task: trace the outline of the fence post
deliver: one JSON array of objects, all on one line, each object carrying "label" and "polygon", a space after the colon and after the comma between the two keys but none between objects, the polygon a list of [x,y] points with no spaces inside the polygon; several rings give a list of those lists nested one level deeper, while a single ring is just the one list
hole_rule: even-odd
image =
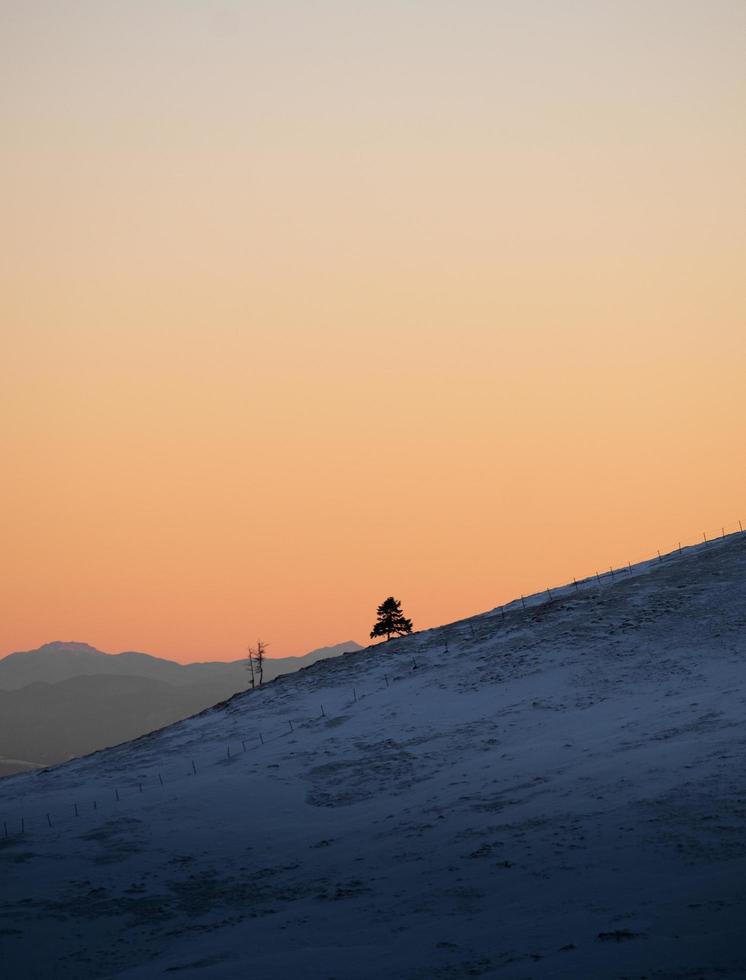
[{"label": "fence post", "polygon": [[576,591],[579,591],[579,586],[575,577],[573,579],[573,583]]},{"label": "fence post", "polygon": [[292,732],[294,731],[293,727],[292,720],[289,720],[290,731]]},{"label": "fence post", "polygon": [[682,553],[682,548],[680,540],[678,543],[678,550],[680,556]]},{"label": "fence post", "polygon": [[4,820],[3,824],[4,830],[4,837],[6,838],[8,837],[8,833],[7,824]]},{"label": "fence post", "polygon": [[141,782],[137,785],[139,785],[139,792],[142,793],[142,782]]},{"label": "fence post", "polygon": [[708,543],[707,542],[706,532],[703,532],[703,539],[704,543]]},{"label": "fence post", "polygon": [[601,585],[601,581],[600,576],[598,572],[596,572],[596,577],[599,585]]},{"label": "fence post", "polygon": [[743,532],[743,528],[741,520],[738,521],[739,525],[739,528],[741,532]]},{"label": "fence post", "polygon": [[115,788],[115,796],[117,803],[120,799],[120,797],[118,788]]},{"label": "fence post", "polygon": [[77,803],[74,803],[74,812],[76,817],[78,817],[79,813],[78,812],[78,807]]},{"label": "fence post", "polygon": [[246,744],[244,739],[241,740],[242,744],[242,748],[244,753],[246,752]]},{"label": "fence post", "polygon": [[389,683],[388,676],[386,675],[384,675],[386,686],[387,690],[389,687]]},{"label": "fence post", "polygon": [[549,596],[550,602],[553,598],[553,596],[550,588],[547,588],[546,590]]},{"label": "fence post", "polygon": [[163,779],[161,773],[159,772],[158,776],[161,787],[164,785]]},{"label": "fence post", "polygon": [[261,731],[259,734],[260,743],[263,745],[264,743],[263,737]]},{"label": "fence post", "polygon": [[25,834],[25,820],[22,816],[21,821],[21,834]]},{"label": "fence post", "polygon": [[191,764],[193,773],[195,776],[197,773],[196,766],[194,760],[191,760]]},{"label": "fence post", "polygon": [[227,758],[229,759],[231,758],[230,747],[230,746],[231,745],[227,744],[226,749],[227,754]]},{"label": "fence post", "polygon": [[51,819],[49,813],[46,814],[47,823],[48,821],[48,825],[51,829],[52,825]]},{"label": "fence post", "polygon": [[525,602],[523,594],[522,593],[521,598],[522,607],[525,611]]},{"label": "fence post", "polygon": [[612,579],[613,581],[614,579],[614,573],[613,566],[610,566],[610,572]]},{"label": "fence post", "polygon": [[659,549],[657,549],[657,553],[659,561],[659,562],[662,561],[661,554]]},{"label": "fence post", "polygon": [[357,702],[356,688],[354,686],[353,688],[353,698],[354,702]]}]

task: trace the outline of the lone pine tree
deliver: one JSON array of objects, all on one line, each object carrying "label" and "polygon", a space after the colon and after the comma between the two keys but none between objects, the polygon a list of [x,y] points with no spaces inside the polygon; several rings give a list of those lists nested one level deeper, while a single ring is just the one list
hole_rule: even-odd
[{"label": "lone pine tree", "polygon": [[405,635],[412,632],[412,621],[403,615],[400,601],[392,597],[388,597],[377,609],[377,620],[370,634],[370,638],[375,638],[385,636],[387,640],[393,635]]}]

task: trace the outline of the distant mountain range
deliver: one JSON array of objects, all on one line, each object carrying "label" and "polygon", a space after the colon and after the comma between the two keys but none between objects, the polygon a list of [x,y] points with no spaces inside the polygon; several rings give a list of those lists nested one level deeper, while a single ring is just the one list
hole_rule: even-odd
[{"label": "distant mountain range", "polygon": [[[126,741],[178,721],[226,699],[250,686],[245,661],[183,664],[137,652],[106,654],[84,643],[53,642],[31,651],[13,653],[0,660],[0,776],[48,765]],[[300,656],[265,660],[264,682],[324,659],[363,648],[353,640],[332,646],[320,648]]]}]

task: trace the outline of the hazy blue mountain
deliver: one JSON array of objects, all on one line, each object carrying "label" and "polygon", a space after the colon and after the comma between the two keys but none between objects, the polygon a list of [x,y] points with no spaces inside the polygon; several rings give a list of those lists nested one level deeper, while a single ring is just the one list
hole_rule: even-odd
[{"label": "hazy blue mountain", "polygon": [[[53,642],[32,651],[14,653],[0,660],[0,776],[62,761],[138,737],[196,713],[248,688],[249,679],[244,661],[202,663],[186,665],[136,652],[109,655],[83,643]],[[314,650],[303,656],[266,660],[265,682],[329,657],[361,649],[353,640],[337,645]]]},{"label": "hazy blue mountain", "polygon": [[37,682],[14,691],[0,691],[0,746],[3,757],[28,760],[45,765],[128,740],[188,716],[221,699],[222,690],[197,685],[185,688],[152,679],[119,675],[86,675],[51,684]]},{"label": "hazy blue mountain", "polygon": [[[14,690],[36,682],[54,683],[85,675],[119,675],[149,678],[177,685],[203,684],[207,681],[227,684],[232,693],[245,688],[248,682],[245,660],[228,662],[214,661],[183,665],[173,661],[143,653],[130,651],[117,654],[104,653],[84,643],[55,641],[33,650],[14,653],[0,659],[0,690]],[[360,649],[360,645],[351,640],[333,646],[318,648],[300,657],[273,658],[266,661],[265,680],[303,667],[325,658]]]},{"label": "hazy blue mountain", "polygon": [[31,771],[42,767],[36,764],[26,762],[22,760],[8,759],[0,759],[0,777]]}]

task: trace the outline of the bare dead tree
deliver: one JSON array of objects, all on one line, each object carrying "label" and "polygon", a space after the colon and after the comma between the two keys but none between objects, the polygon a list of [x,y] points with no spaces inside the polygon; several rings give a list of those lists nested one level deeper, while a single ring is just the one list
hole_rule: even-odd
[{"label": "bare dead tree", "polygon": [[252,690],[255,688],[256,678],[254,662],[255,660],[255,650],[250,646],[248,646],[247,670],[249,671],[250,685]]},{"label": "bare dead tree", "polygon": [[258,678],[258,686],[262,687],[263,681],[263,673],[266,650],[268,645],[259,639],[255,647],[249,646],[249,662],[251,666],[252,688],[254,687],[254,678]]}]

